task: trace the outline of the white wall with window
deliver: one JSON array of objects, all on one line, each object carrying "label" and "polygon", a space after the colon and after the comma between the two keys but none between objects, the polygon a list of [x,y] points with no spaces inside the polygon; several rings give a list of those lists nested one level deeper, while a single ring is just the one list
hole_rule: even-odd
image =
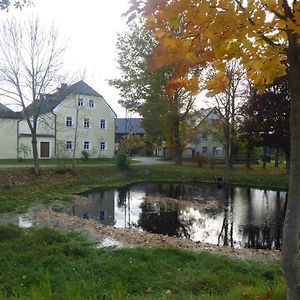
[{"label": "white wall with window", "polygon": [[89,99],[88,106],[91,108],[95,108],[95,101],[93,99]]},{"label": "white wall with window", "polygon": [[91,150],[91,142],[89,141],[84,141],[83,144],[83,150],[87,151]]},{"label": "white wall with window", "polygon": [[106,151],[107,149],[107,143],[105,141],[101,141],[100,144],[100,151]]},{"label": "white wall with window", "polygon": [[103,118],[101,118],[99,124],[100,129],[107,129],[107,120]]},{"label": "white wall with window", "polygon": [[73,141],[68,140],[68,141],[65,142],[66,147],[66,151],[73,151],[74,148]]},{"label": "white wall with window", "polygon": [[91,128],[91,122],[89,117],[84,117],[83,122],[83,127],[86,128]]},{"label": "white wall with window", "polygon": [[[57,140],[62,141],[62,148],[66,157],[71,157],[74,150],[75,152],[74,157],[81,158],[83,150],[88,151],[91,158],[97,158],[101,155],[107,157],[113,157],[115,148],[115,137],[114,133],[115,129],[114,123],[115,115],[107,103],[102,98],[91,95],[80,94],[72,94],[56,108],[55,112],[57,119]],[[72,123],[72,127],[66,127],[66,117],[72,117]],[[70,143],[66,144],[67,141],[73,141],[72,147]],[[100,141],[105,141],[106,144],[100,145]],[[71,125],[71,120],[68,119],[68,125]],[[76,146],[75,143],[75,135],[76,137]],[[71,151],[71,147],[74,149]]]},{"label": "white wall with window", "polygon": [[79,99],[78,97],[78,107],[83,107],[84,105],[84,99],[80,97]]},{"label": "white wall with window", "polygon": [[66,116],[65,121],[65,125],[68,127],[73,127],[73,117],[71,116]]}]

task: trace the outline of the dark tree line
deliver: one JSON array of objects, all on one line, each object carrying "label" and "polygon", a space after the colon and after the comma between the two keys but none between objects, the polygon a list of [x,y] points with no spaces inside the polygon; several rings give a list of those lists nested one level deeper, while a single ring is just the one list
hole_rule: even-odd
[{"label": "dark tree line", "polygon": [[290,113],[290,94],[287,76],[276,79],[272,85],[268,87],[264,93],[260,95],[255,89],[254,91],[242,108],[243,116],[243,120],[240,127],[240,138],[246,142],[248,150],[248,156],[250,159],[250,154],[254,147],[264,147],[262,148],[270,147],[274,148],[277,154],[281,151],[285,154],[287,165],[287,169],[289,168],[290,152],[290,130],[289,125]]}]

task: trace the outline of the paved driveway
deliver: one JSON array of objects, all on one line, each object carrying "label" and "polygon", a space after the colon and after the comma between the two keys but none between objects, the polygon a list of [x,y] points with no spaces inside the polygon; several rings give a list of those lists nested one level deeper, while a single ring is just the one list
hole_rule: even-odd
[{"label": "paved driveway", "polygon": [[170,164],[174,162],[170,161],[165,161],[160,157],[142,157],[136,156],[132,158],[134,159],[132,160],[137,161],[140,163],[138,164],[147,165],[151,165],[166,164]]}]

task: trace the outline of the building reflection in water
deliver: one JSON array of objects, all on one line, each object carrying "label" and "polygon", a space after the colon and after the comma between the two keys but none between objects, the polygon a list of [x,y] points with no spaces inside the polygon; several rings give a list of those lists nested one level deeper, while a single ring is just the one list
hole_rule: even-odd
[{"label": "building reflection in water", "polygon": [[[257,189],[228,186],[224,185],[221,189],[213,184],[176,184],[154,183],[144,183],[129,186],[119,189],[104,191],[91,191],[85,195],[89,200],[87,204],[76,205],[68,212],[81,218],[93,219],[104,224],[120,228],[134,228],[150,232],[185,238],[218,245],[242,248],[246,247],[251,248],[279,249],[282,241],[282,230],[286,200],[286,192],[268,191]],[[158,197],[177,199],[180,201],[158,201]],[[152,197],[155,199],[147,202],[145,197]],[[187,201],[179,202],[183,199]]]}]

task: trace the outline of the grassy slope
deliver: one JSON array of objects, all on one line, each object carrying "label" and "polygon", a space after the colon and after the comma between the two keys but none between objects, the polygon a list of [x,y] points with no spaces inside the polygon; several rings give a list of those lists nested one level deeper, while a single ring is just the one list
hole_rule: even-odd
[{"label": "grassy slope", "polygon": [[180,299],[254,299],[258,296],[266,296],[272,299],[284,299],[285,290],[281,273],[278,263],[267,263],[236,260],[223,256],[214,255],[207,253],[192,252],[175,249],[147,249],[141,248],[117,250],[113,249],[96,249],[77,234],[63,234],[50,229],[30,229],[25,231],[13,226],[0,227],[0,299],[65,299]]}]

